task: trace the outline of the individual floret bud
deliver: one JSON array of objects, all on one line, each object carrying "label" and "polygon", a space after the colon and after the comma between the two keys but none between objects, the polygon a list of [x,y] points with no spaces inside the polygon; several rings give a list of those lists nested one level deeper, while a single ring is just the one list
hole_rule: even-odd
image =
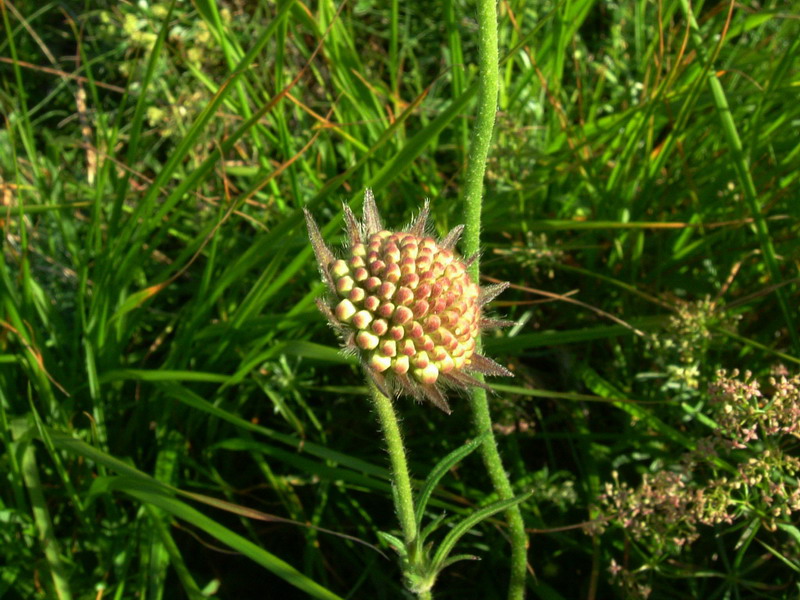
[{"label": "individual floret bud", "polygon": [[412,372],[415,378],[425,385],[430,385],[435,384],[438,378],[439,371],[435,364],[429,363],[425,368],[414,368]]},{"label": "individual floret bud", "polygon": [[471,373],[510,376],[510,372],[493,361],[475,352],[475,340],[483,326],[501,326],[508,323],[485,318],[482,308],[508,286],[503,283],[482,289],[470,279],[465,263],[454,250],[463,227],[457,227],[440,241],[426,235],[426,225],[429,209],[427,202],[416,220],[406,230],[393,232],[384,228],[372,194],[368,190],[365,201],[363,221],[359,223],[346,205],[344,211],[349,241],[347,255],[337,259],[324,243],[318,228],[307,211],[306,216],[309,233],[321,273],[329,289],[330,301],[321,303],[320,307],[341,334],[347,345],[359,355],[367,371],[382,392],[388,395],[401,391],[429,400],[448,413],[449,407],[442,392],[442,384],[462,388],[472,385],[485,386],[472,377]]},{"label": "individual floret bud", "polygon": [[397,357],[393,362],[393,370],[397,375],[402,375],[406,374],[409,370],[410,366],[410,361],[408,356],[403,355]]},{"label": "individual floret bud", "polygon": [[355,306],[349,300],[345,299],[340,302],[336,307],[335,312],[336,318],[340,321],[345,323],[349,322],[355,313],[357,312]]},{"label": "individual floret bud", "polygon": [[391,358],[390,358],[378,353],[373,353],[370,357],[368,364],[372,368],[381,373],[387,370],[392,366],[392,362]]},{"label": "individual floret bud", "polygon": [[339,259],[334,262],[331,267],[331,272],[334,277],[342,277],[349,274],[350,270],[347,264],[344,260]]},{"label": "individual floret bud", "polygon": [[341,297],[347,297],[347,293],[353,289],[355,284],[353,279],[349,276],[343,276],[337,280],[336,287],[337,291]]},{"label": "individual floret bud", "polygon": [[367,310],[358,311],[352,318],[351,322],[354,327],[361,330],[366,328],[373,319],[373,316],[371,312]]},{"label": "individual floret bud", "polygon": [[363,350],[372,350],[376,348],[380,342],[380,338],[378,336],[371,333],[367,331],[360,331],[356,336],[356,345]]}]

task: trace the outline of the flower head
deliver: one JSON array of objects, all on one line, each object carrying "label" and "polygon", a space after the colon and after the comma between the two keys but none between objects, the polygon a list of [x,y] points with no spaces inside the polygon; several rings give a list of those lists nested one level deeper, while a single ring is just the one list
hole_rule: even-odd
[{"label": "flower head", "polygon": [[427,202],[417,218],[406,230],[394,232],[384,228],[371,191],[366,190],[363,222],[358,222],[347,205],[343,206],[349,241],[346,257],[338,258],[328,249],[310,213],[305,211],[309,234],[322,276],[329,290],[329,298],[317,300],[318,306],[341,336],[345,347],[357,353],[367,373],[385,395],[400,391],[431,402],[449,414],[450,409],[441,390],[442,384],[460,388],[472,386],[487,387],[469,373],[512,376],[507,369],[475,351],[477,338],[482,328],[503,326],[510,323],[486,318],[482,313],[482,307],[508,287],[507,283],[480,288],[466,272],[471,260],[465,261],[453,250],[464,228],[460,225],[439,241],[425,234],[429,206]]}]

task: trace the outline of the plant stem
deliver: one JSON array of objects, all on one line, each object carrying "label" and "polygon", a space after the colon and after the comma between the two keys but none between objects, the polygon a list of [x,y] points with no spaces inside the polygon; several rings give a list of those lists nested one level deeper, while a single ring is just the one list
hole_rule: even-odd
[{"label": "plant stem", "polygon": [[417,529],[411,484],[404,447],[396,414],[391,400],[381,393],[370,380],[369,385],[372,398],[384,436],[392,467],[393,484],[396,490],[395,499],[396,508],[410,561],[413,563],[416,555]]},{"label": "plant stem", "polygon": [[[464,242],[465,256],[476,255],[480,248],[480,234],[483,184],[485,169],[494,127],[499,87],[499,66],[496,0],[478,0],[479,43],[479,73],[478,112],[471,140],[466,177],[465,196],[466,228]],[[475,387],[471,393],[470,405],[477,434],[489,433],[481,448],[483,460],[495,489],[501,499],[511,499],[515,494],[503,466],[494,436],[486,391]],[[508,596],[509,600],[519,600],[524,598],[528,541],[520,508],[515,506],[506,511],[512,547],[510,576]],[[479,262],[476,258],[471,267],[470,273],[475,282],[479,281]],[[480,335],[476,341],[476,353],[481,351]]]}]

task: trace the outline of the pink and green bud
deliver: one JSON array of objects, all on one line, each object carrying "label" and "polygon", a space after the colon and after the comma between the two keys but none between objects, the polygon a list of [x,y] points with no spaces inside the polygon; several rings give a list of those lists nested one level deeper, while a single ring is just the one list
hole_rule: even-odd
[{"label": "pink and green bud", "polygon": [[334,312],[337,318],[341,321],[346,323],[350,321],[353,316],[357,311],[355,307],[351,301],[345,299],[340,302],[337,305]]},{"label": "pink and green bud", "polygon": [[365,331],[360,331],[356,336],[356,345],[363,350],[372,350],[376,348],[380,342],[380,338],[372,333]]},{"label": "pink and green bud", "polygon": [[369,362],[369,366],[374,369],[378,372],[381,373],[387,370],[392,366],[392,359],[381,354],[375,353],[370,356]]},{"label": "pink and green bud", "polygon": [[373,319],[372,313],[368,310],[361,310],[354,314],[351,320],[351,324],[356,328],[360,330],[366,329],[367,327]]}]

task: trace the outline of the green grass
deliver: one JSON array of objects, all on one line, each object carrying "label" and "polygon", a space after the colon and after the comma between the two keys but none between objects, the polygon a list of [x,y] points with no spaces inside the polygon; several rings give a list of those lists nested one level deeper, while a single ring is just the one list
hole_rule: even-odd
[{"label": "green grass", "polygon": [[[87,4],[81,7],[0,0],[0,207],[4,235],[0,282],[0,598],[255,598],[402,598],[400,570],[381,532],[398,535],[386,457],[362,376],[351,357],[343,356],[313,301],[323,292],[302,219],[302,206],[313,210],[333,247],[342,240],[342,200],[358,211],[365,187],[373,188],[386,223],[404,225],[428,196],[437,233],[463,222],[467,147],[475,116],[478,54],[474,3],[320,2]],[[760,499],[768,481],[795,480],[777,467],[737,499],[733,522],[700,527],[696,542],[676,550],[663,539],[638,539],[611,514],[605,522],[601,496],[615,476],[635,489],[647,473],[672,472],[717,426],[708,388],[718,369],[752,370],[770,396],[769,373],[798,373],[798,196],[800,192],[800,5],[774,0],[755,5],[730,4],[512,0],[499,6],[500,109],[486,167],[481,235],[484,280],[513,283],[491,310],[520,324],[483,337],[487,353],[515,371],[515,380],[493,380],[497,394],[489,398],[500,450],[516,494],[534,493],[519,506],[530,535],[528,598],[621,598],[649,585],[652,598],[792,598],[798,593],[797,512],[771,517]],[[499,512],[459,539],[453,552],[481,558],[449,566],[436,581],[435,598],[504,598],[510,558],[504,518]],[[450,417],[405,397],[397,403],[417,493],[438,463],[473,437],[467,398],[452,397]],[[425,522],[446,515],[433,540],[454,540],[461,525],[499,501],[478,454],[472,453],[442,476],[430,493]],[[705,487],[769,450],[796,457],[796,437],[763,437],[703,465],[693,483]],[[626,571],[612,582],[612,559]]]}]

